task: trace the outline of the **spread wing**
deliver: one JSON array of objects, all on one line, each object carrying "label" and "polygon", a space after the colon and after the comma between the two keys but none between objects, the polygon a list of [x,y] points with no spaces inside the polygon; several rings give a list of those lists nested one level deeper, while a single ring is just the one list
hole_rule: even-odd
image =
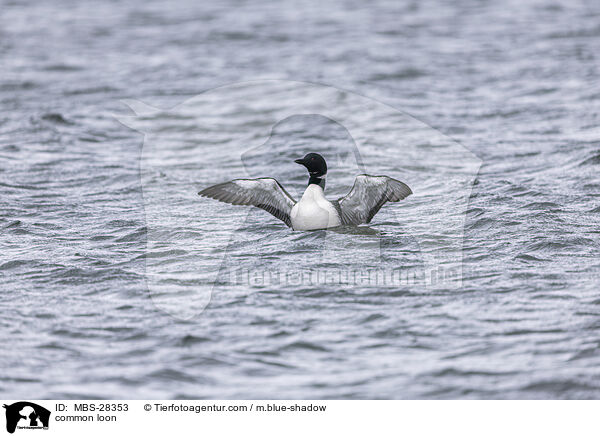
[{"label": "spread wing", "polygon": [[342,225],[356,225],[370,222],[373,217],[387,201],[395,202],[400,201],[412,194],[411,189],[404,183],[395,179],[385,176],[371,176],[366,174],[362,174],[357,177],[351,190],[345,197],[341,197],[338,201],[341,212]]},{"label": "spread wing", "polygon": [[250,205],[258,207],[268,212],[282,221],[289,227],[291,227],[290,211],[296,202],[282,186],[274,178],[259,178],[257,179],[238,179],[212,186],[205,189],[198,193],[198,195],[215,199],[227,203],[235,205]]}]

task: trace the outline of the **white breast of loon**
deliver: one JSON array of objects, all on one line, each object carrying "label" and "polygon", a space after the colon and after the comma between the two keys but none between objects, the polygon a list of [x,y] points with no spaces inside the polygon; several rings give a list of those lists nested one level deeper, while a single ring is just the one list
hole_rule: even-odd
[{"label": "white breast of loon", "polygon": [[341,226],[341,221],[337,211],[330,201],[325,198],[323,189],[318,184],[310,184],[305,191],[301,199],[292,207],[290,215],[293,230],[313,230]]}]

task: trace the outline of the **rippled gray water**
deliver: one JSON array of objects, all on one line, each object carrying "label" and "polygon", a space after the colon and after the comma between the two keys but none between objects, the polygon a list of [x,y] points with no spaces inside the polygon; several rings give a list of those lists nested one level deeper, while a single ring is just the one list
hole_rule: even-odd
[{"label": "rippled gray water", "polygon": [[[499,3],[490,1],[378,2],[367,7],[361,2],[240,3],[231,1],[210,5],[189,0],[168,6],[156,1],[59,2],[3,1],[0,12],[0,317],[0,396],[18,398],[600,398],[600,148],[600,82],[599,78],[600,6],[597,2],[540,1]],[[328,193],[334,198],[346,192],[358,170],[392,175],[409,183],[415,193],[401,204],[385,207],[369,226],[357,231],[292,232],[264,212],[226,206],[197,197],[198,188],[235,177],[276,176],[297,199],[305,184],[305,176],[291,161],[307,151],[319,151],[329,157]],[[321,283],[231,283],[231,270],[288,270],[314,267],[332,270],[400,266],[420,278],[428,255],[446,236],[444,225],[465,215],[462,286],[413,284],[374,286]],[[456,190],[444,171],[464,172],[467,159],[448,152],[454,139],[481,162],[463,214],[441,198]],[[131,114],[122,99],[140,100],[161,110],[131,121],[145,136],[121,123]],[[358,94],[397,113],[380,117],[368,104],[363,111],[348,102]],[[323,115],[321,108],[346,108],[355,128]],[[341,90],[315,98],[305,83],[329,85]],[[455,265],[453,251],[437,250],[437,265]],[[202,290],[213,278],[217,283],[205,310]],[[219,95],[210,91],[238,81],[247,83]],[[305,102],[310,112],[293,112]]]}]

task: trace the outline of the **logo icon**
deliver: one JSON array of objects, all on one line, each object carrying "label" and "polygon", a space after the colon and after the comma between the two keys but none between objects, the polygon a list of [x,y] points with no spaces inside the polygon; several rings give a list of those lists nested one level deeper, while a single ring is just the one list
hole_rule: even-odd
[{"label": "logo icon", "polygon": [[48,429],[50,416],[51,412],[43,407],[31,402],[22,401],[7,405],[2,405],[6,410],[6,428],[9,433],[14,433],[17,428],[22,429]]}]

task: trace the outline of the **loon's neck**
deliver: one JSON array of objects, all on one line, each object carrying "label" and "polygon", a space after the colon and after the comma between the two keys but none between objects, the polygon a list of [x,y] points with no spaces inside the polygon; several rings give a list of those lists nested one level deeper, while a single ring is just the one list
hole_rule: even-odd
[{"label": "loon's neck", "polygon": [[319,176],[315,176],[311,175],[309,179],[308,186],[312,185],[310,184],[315,184],[319,186],[324,190],[325,189],[326,175]]}]

